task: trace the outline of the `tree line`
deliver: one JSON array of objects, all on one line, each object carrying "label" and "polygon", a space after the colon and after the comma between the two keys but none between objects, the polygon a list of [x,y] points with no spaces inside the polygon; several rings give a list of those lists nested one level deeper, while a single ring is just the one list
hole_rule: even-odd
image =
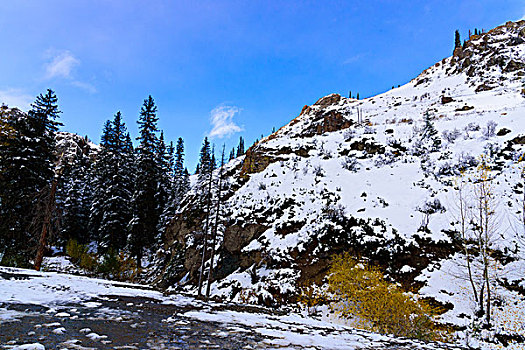
[{"label": "tree line", "polygon": [[[166,143],[163,133],[158,127],[157,105],[151,96],[144,100],[138,119],[139,134],[135,147],[120,112],[104,123],[99,150],[94,161],[84,154],[76,155],[73,160],[67,160],[63,154],[57,154],[56,135],[60,126],[58,100],[54,92],[50,89],[39,95],[27,114],[3,105],[0,110],[0,265],[40,268],[43,252],[51,244],[64,250],[69,242],[74,241],[87,246],[101,254],[114,254],[124,251],[134,257],[139,268],[144,255],[160,247],[165,229],[175,214],[184,196],[190,190],[190,174],[185,166],[184,140],[179,137],[176,143]],[[211,181],[211,173],[216,167],[215,155],[209,141],[205,137],[196,171],[201,183],[205,177]],[[238,148],[230,153],[230,158],[244,154],[244,141],[241,136]],[[224,165],[224,150],[220,164]]]}]

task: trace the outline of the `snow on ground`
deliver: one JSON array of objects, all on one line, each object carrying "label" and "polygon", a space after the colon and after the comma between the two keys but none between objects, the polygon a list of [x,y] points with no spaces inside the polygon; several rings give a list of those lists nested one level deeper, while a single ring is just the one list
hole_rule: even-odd
[{"label": "snow on ground", "polygon": [[[140,310],[145,300],[154,300],[165,307],[184,307],[184,311],[165,318],[163,324],[175,327],[180,331],[188,327],[194,321],[216,324],[220,327],[220,331],[214,331],[216,336],[243,333],[256,335],[263,340],[257,347],[268,349],[280,348],[301,349],[338,349],[383,348],[389,344],[395,344],[401,349],[417,347],[423,349],[445,348],[445,345],[421,343],[357,330],[349,327],[307,317],[295,313],[279,314],[256,311],[242,311],[238,306],[213,302],[205,303],[186,296],[176,295],[166,295],[139,285],[127,283],[117,283],[98,279],[48,272],[39,272],[14,268],[0,267],[0,330],[5,322],[14,322],[28,315],[24,312],[3,311],[18,305],[33,305],[48,308],[46,314],[53,319],[59,321],[34,325],[34,330],[47,329],[57,337],[67,337],[71,329],[62,320],[72,319],[82,308],[95,309],[101,320],[113,320],[117,322],[125,318],[132,320],[133,314],[122,310],[101,308],[101,302],[88,301],[92,299],[107,300],[120,297],[139,298],[140,304],[130,301],[122,305]],[[106,335],[85,327],[77,326],[79,334],[86,339],[110,346],[111,342]],[[5,344],[5,349],[43,349],[42,344]],[[61,343],[66,348],[77,344],[80,340],[70,339]]]}]

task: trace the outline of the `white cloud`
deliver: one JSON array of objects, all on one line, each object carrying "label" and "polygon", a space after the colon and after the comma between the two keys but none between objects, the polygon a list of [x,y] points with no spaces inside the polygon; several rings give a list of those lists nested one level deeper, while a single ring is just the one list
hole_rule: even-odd
[{"label": "white cloud", "polygon": [[93,94],[97,92],[96,87],[90,83],[78,80],[75,76],[74,71],[75,68],[81,64],[80,60],[73,55],[74,54],[67,50],[53,50],[51,49],[46,51],[45,56],[49,61],[45,64],[45,74],[44,79],[49,80],[59,78],[65,79],[71,85],[86,91],[89,93]]},{"label": "white cloud", "polygon": [[212,129],[209,134],[210,138],[216,137],[221,138],[227,137],[235,133],[244,130],[233,121],[233,117],[240,112],[240,109],[234,106],[219,106],[210,111],[210,120],[212,127]]},{"label": "white cloud", "polygon": [[71,52],[66,50],[67,51],[63,51],[55,52],[51,57],[51,61],[45,65],[46,71],[46,79],[59,78],[65,78],[69,79],[72,78],[72,72],[74,68],[80,64],[80,62]]},{"label": "white cloud", "polygon": [[9,88],[8,89],[0,90],[0,105],[5,104],[11,107],[17,107],[25,111],[27,111],[30,107],[30,105],[35,97],[28,94],[19,89]]}]

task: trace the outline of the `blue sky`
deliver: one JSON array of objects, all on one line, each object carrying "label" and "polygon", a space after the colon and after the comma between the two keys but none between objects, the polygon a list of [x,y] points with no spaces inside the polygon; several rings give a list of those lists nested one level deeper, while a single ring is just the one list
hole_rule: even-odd
[{"label": "blue sky", "polygon": [[0,101],[26,108],[36,95],[49,87],[56,90],[63,115],[64,130],[86,135],[98,143],[103,123],[120,109],[133,136],[137,135],[136,120],[143,100],[151,93],[158,106],[159,124],[169,141],[181,136],[185,139],[189,169],[193,172],[202,138],[208,134],[217,145],[225,143],[229,149],[236,144],[240,135],[244,136],[247,144],[285,124],[298,115],[302,107],[329,93],[348,95],[348,91],[367,97],[407,82],[429,66],[452,53],[455,28],[464,36],[475,27],[489,29],[510,20],[517,20],[525,16],[525,5],[522,0],[496,1],[471,0],[467,1],[255,1],[176,1],[26,0],[0,1]]}]

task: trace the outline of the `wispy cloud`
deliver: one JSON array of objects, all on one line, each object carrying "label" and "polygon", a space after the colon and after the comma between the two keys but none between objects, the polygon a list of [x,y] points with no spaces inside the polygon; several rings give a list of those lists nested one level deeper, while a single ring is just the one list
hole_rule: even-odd
[{"label": "wispy cloud", "polygon": [[357,54],[350,57],[343,61],[342,65],[347,65],[358,61],[365,55],[363,54]]},{"label": "wispy cloud", "polygon": [[93,94],[97,92],[97,90],[95,86],[89,83],[78,81],[74,80],[76,81],[72,81],[72,85],[82,89],[88,92]]},{"label": "wispy cloud", "polygon": [[11,107],[17,107],[23,110],[27,111],[30,107],[31,102],[33,101],[34,97],[22,91],[21,89],[8,88],[6,89],[0,90],[0,105],[5,104]]},{"label": "wispy cloud", "polygon": [[62,78],[71,79],[73,69],[80,64],[80,60],[79,60],[69,51],[65,50],[52,53],[48,51],[48,55],[52,60],[45,65],[46,71],[46,79],[58,78]]},{"label": "wispy cloud", "polygon": [[75,73],[75,68],[80,66],[81,62],[73,53],[67,50],[49,50],[44,54],[48,61],[45,65],[45,74],[44,78],[47,80],[58,79],[64,79],[70,83],[71,85],[84,90],[92,94],[96,93],[97,91],[96,87],[92,84],[84,81],[78,80]]},{"label": "wispy cloud", "polygon": [[212,129],[209,133],[209,137],[212,138],[216,137],[221,138],[227,137],[235,133],[242,131],[243,129],[233,121],[233,117],[241,111],[238,107],[221,105],[213,109],[210,113],[210,120]]}]

